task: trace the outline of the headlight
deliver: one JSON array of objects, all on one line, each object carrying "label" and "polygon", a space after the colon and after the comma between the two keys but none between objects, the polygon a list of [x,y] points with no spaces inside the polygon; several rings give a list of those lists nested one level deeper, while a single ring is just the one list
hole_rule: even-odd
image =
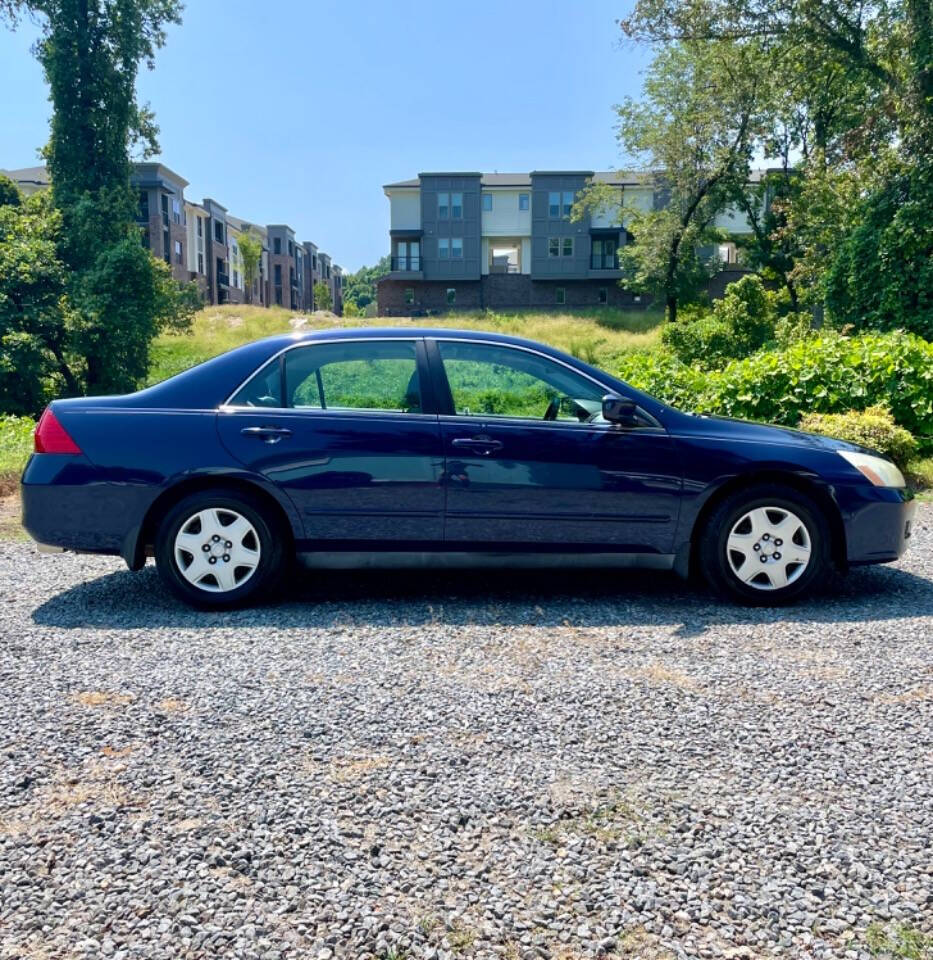
[{"label": "headlight", "polygon": [[906,486],[905,478],[899,469],[891,462],[880,457],[855,451],[838,450],[837,452],[870,481],[875,486],[885,487],[902,488]]}]

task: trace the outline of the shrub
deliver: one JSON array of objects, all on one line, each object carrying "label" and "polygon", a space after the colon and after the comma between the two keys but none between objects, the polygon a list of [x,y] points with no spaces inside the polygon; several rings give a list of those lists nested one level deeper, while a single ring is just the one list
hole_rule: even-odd
[{"label": "shrub", "polygon": [[619,377],[678,408],[794,426],[807,413],[840,413],[885,404],[891,409],[895,422],[916,436],[920,450],[933,449],[933,345],[914,335],[899,333],[875,333],[849,338],[830,331],[793,343],[785,349],[763,350],[743,360],[731,362],[724,370],[704,373],[669,355],[633,354],[620,360]]},{"label": "shrub", "polygon": [[780,318],[776,323],[774,329],[774,340],[777,346],[786,347],[798,341],[806,339],[814,334],[811,315],[806,312],[792,312]]},{"label": "shrub", "polygon": [[896,424],[888,407],[879,404],[860,411],[853,410],[843,413],[811,413],[803,417],[798,427],[802,430],[859,444],[878,451],[888,456],[903,468],[917,451],[917,442],[909,432]]},{"label": "shrub", "polygon": [[723,298],[714,304],[711,313],[666,325],[662,333],[662,342],[684,363],[696,364],[708,369],[722,366],[729,360],[747,356],[759,349],[774,336],[776,317],[775,297],[767,291],[757,276],[748,275],[729,285]]}]

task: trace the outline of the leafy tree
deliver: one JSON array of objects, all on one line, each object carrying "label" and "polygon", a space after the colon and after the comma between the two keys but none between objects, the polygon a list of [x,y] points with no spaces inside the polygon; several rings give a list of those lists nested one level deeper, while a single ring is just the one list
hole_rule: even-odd
[{"label": "leafy tree", "polygon": [[390,273],[390,258],[386,256],[379,260],[377,264],[371,267],[364,267],[352,274],[346,276],[344,286],[344,307],[346,312],[347,304],[352,302],[359,308],[361,313],[368,305],[376,300],[378,280]]},{"label": "leafy tree", "polygon": [[44,151],[50,175],[52,204],[60,216],[60,228],[56,233],[56,253],[64,269],[64,297],[60,332],[55,339],[62,347],[61,372],[67,393],[132,390],[146,374],[150,340],[166,325],[184,325],[193,313],[194,293],[169,282],[165,267],[141,247],[135,220],[135,196],[129,185],[131,149],[147,157],[157,151],[156,129],[151,111],[137,103],[135,85],[139,62],[152,66],[155,50],[164,43],[166,24],[180,22],[179,0],[3,0],[0,10],[12,22],[25,11],[38,17],[43,33],[35,49],[50,87],[53,110],[50,139]]},{"label": "leafy tree", "polygon": [[[661,48],[646,74],[643,100],[628,99],[618,107],[618,138],[623,154],[648,170],[656,171],[650,182],[661,201],[650,210],[624,209],[625,222],[635,242],[619,252],[627,286],[652,293],[664,300],[670,321],[676,320],[678,303],[695,298],[709,277],[711,265],[700,259],[697,249],[719,237],[713,224],[735,190],[746,184],[760,115],[761,88],[767,65],[756,46],[723,41],[714,44],[678,43]],[[586,190],[574,209],[575,218],[609,200],[607,187],[597,183]]]},{"label": "leafy tree", "polygon": [[0,208],[0,369],[0,409],[10,413],[33,414],[43,406],[49,394],[61,387],[77,393],[78,386],[67,359],[66,315],[64,310],[65,270],[56,252],[62,223],[60,214],[53,208],[48,194],[37,194],[20,202],[4,203]]},{"label": "leafy tree", "polygon": [[906,329],[933,341],[933,164],[932,160],[914,165],[901,163],[888,169],[881,187],[859,201],[853,226],[836,249],[826,277],[826,305],[836,322],[852,324],[856,329]]},{"label": "leafy tree", "polygon": [[250,229],[239,236],[238,245],[244,281],[247,292],[247,302],[252,303],[253,287],[258,275],[259,268],[262,252],[262,242],[259,236]]},{"label": "leafy tree", "polygon": [[22,202],[22,197],[15,183],[4,175],[0,174],[0,207],[11,205],[18,205]]},{"label": "leafy tree", "polygon": [[319,281],[313,285],[313,297],[315,308],[319,310],[330,311],[333,307],[333,299],[328,285],[324,281]]}]

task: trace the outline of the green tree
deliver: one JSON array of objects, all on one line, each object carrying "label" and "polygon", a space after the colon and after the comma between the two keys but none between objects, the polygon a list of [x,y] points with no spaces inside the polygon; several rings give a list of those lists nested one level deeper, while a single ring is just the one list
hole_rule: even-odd
[{"label": "green tree", "polygon": [[313,285],[313,297],[315,309],[319,310],[330,311],[333,307],[333,299],[328,285],[324,281],[319,281]]},{"label": "green tree", "polygon": [[376,300],[378,280],[390,273],[390,258],[386,256],[379,260],[377,264],[371,267],[364,267],[352,274],[346,275],[344,287],[344,306],[351,302],[362,312],[368,305]]},{"label": "green tree", "polygon": [[55,248],[66,273],[61,338],[67,392],[95,392],[132,390],[147,373],[150,341],[163,328],[188,323],[196,301],[192,291],[169,282],[165,267],[141,247],[135,221],[135,197],[129,183],[131,150],[147,157],[157,151],[156,129],[151,111],[137,103],[135,85],[139,62],[152,66],[155,50],[164,43],[166,24],[181,22],[179,0],[5,0],[0,8],[13,23],[22,11],[35,15],[43,27],[36,51],[50,88],[53,109],[50,138],[44,152],[50,174],[52,203],[62,219]]},{"label": "green tree", "polygon": [[239,235],[238,244],[239,252],[247,295],[247,302],[252,303],[254,283],[257,279],[262,252],[262,242],[259,236],[250,229]]},{"label": "green tree", "polygon": [[36,414],[50,396],[63,388],[73,393],[78,390],[68,359],[68,336],[65,307],[65,269],[58,256],[61,216],[53,207],[48,194],[38,194],[21,201],[3,203],[0,207],[0,411],[19,414]]},{"label": "green tree", "polygon": [[[620,259],[627,286],[648,292],[664,301],[670,321],[676,320],[678,304],[696,297],[710,275],[710,264],[699,257],[698,248],[718,238],[713,223],[735,190],[747,183],[751,156],[760,120],[762,78],[768,67],[755,44],[741,45],[723,41],[715,44],[679,43],[661,47],[647,71],[642,100],[629,98],[618,107],[618,138],[623,155],[653,173],[649,182],[657,199],[650,210],[623,208],[624,221],[635,242],[620,249]],[[575,218],[610,200],[608,188],[598,183],[585,190],[574,211]]]},{"label": "green tree", "polygon": [[11,205],[18,205],[22,202],[22,197],[15,183],[4,175],[0,174],[0,207]]}]

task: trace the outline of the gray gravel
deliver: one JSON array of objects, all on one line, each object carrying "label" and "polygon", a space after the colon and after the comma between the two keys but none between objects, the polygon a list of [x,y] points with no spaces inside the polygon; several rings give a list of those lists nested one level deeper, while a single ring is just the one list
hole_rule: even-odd
[{"label": "gray gravel", "polygon": [[912,549],[899,565],[854,571],[807,604],[775,612],[726,607],[672,577],[631,574],[314,574],[304,578],[286,603],[228,614],[197,614],[169,600],[151,567],[134,576],[111,559],[38,556],[30,544],[0,544],[0,958],[441,958],[722,957],[865,958],[902,938],[933,935],[933,507],[920,512]]}]

